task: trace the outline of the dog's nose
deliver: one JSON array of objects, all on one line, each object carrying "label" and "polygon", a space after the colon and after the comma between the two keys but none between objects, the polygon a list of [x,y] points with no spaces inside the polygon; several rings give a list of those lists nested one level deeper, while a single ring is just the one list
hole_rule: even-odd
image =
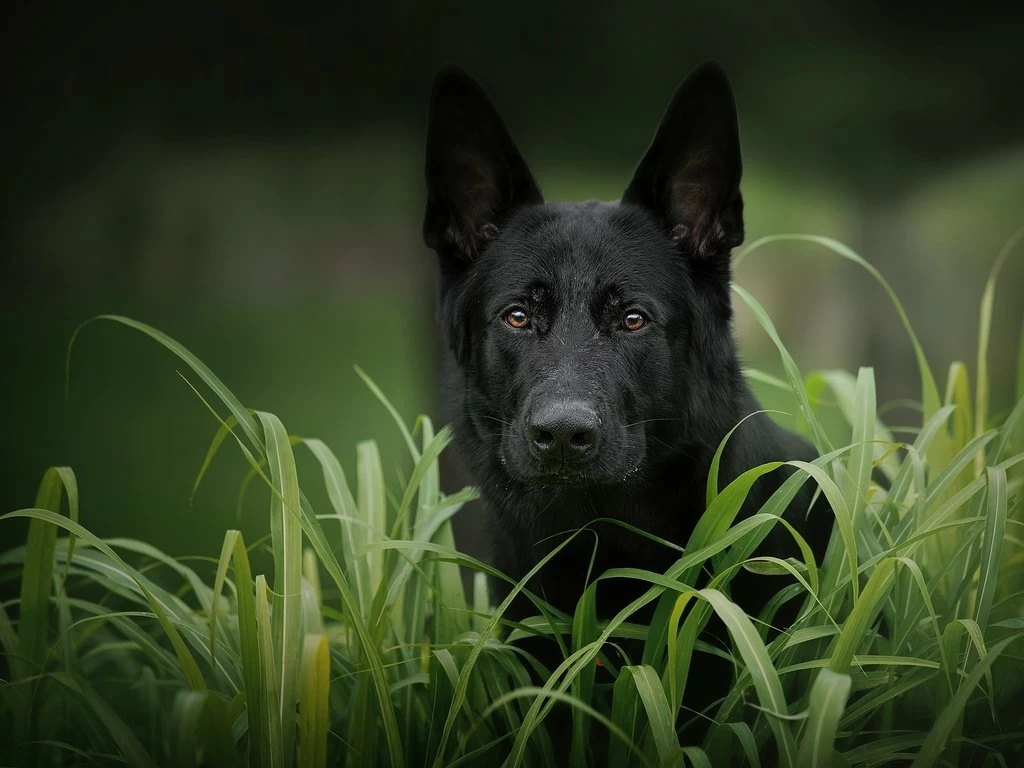
[{"label": "dog's nose", "polygon": [[600,420],[595,410],[584,402],[572,400],[561,400],[542,404],[533,411],[527,425],[527,436],[536,454],[546,459],[559,460],[580,459],[594,450],[600,438]]}]

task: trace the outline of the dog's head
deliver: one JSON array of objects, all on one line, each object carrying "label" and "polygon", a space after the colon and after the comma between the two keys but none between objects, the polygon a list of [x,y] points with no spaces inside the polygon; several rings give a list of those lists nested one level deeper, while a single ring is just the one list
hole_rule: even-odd
[{"label": "dog's head", "polygon": [[729,397],[735,362],[729,328],[729,251],[743,240],[740,151],[735,106],[729,83],[719,67],[708,63],[694,70],[678,89],[647,152],[619,203],[547,204],[494,107],[479,86],[462,70],[449,66],[438,73],[432,93],[426,149],[427,202],[424,240],[440,256],[440,317],[465,384],[463,424],[474,433],[476,449],[493,453],[514,480],[563,486],[621,482],[667,452],[686,451],[685,444],[702,441]]}]

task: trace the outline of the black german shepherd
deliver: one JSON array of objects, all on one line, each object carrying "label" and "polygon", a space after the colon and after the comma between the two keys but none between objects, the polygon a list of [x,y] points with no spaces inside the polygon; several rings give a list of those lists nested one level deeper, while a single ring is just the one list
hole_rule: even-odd
[{"label": "black german shepherd", "polygon": [[[498,568],[518,580],[564,537],[556,536],[604,518],[618,519],[683,546],[704,510],[707,475],[716,449],[726,432],[760,408],[743,378],[731,330],[730,251],[744,239],[740,144],[734,97],[724,72],[714,63],[695,68],[675,93],[651,145],[619,202],[547,203],[495,109],[477,83],[458,67],[445,67],[436,76],[431,99],[426,154],[427,203],[423,235],[440,260],[440,316],[450,349],[444,393],[460,454],[481,489]],[[774,460],[813,459],[814,449],[758,413],[745,421],[730,439],[719,472],[722,486],[753,466]],[[572,613],[584,589],[595,537],[578,536],[528,586],[561,610]],[[679,554],[615,524],[600,523],[592,576],[610,567],[633,566],[663,572]],[[832,527],[828,510],[808,513],[812,490],[806,483],[790,517],[820,556]],[[598,592],[598,615],[607,618],[642,591],[644,584],[620,578],[604,582]],[[746,501],[744,515],[756,511],[787,476],[783,469],[759,479]],[[751,589],[733,589],[733,598],[752,615],[778,586],[763,590],[764,576],[749,581]],[[786,557],[786,536],[778,525],[761,550]],[[528,603],[512,611],[513,617],[537,613]]]}]

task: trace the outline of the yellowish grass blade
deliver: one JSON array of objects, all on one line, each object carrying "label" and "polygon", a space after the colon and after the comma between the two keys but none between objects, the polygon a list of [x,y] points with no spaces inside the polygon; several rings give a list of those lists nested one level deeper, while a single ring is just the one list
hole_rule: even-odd
[{"label": "yellowish grass blade", "polygon": [[304,640],[302,659],[299,710],[299,764],[304,768],[324,768],[327,759],[328,717],[328,707],[330,683],[330,670],[328,641],[326,635],[307,635]]}]

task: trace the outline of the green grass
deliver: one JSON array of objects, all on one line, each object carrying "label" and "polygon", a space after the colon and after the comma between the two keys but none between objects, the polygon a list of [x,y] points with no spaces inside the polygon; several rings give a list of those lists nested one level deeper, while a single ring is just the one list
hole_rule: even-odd
[{"label": "green grass", "polygon": [[[335,454],[321,441],[289,434],[276,415],[247,409],[215,374],[181,345],[153,328],[119,316],[104,318],[144,334],[171,352],[187,369],[186,380],[219,424],[196,484],[218,451],[239,450],[251,469],[242,486],[265,488],[269,518],[260,541],[227,530],[219,557],[175,559],[138,540],[97,538],[80,522],[76,475],[66,466],[46,471],[34,506],[2,516],[31,520],[27,543],[0,554],[0,574],[19,594],[0,605],[2,761],[17,765],[125,764],[134,765],[556,765],[548,719],[554,707],[570,709],[572,763],[624,765],[834,765],[1017,765],[1024,756],[1024,508],[1024,376],[1007,411],[990,406],[986,372],[996,271],[982,303],[975,390],[964,365],[951,365],[944,394],[889,286],[902,324],[913,340],[922,380],[920,422],[907,442],[897,441],[878,417],[873,371],[801,373],[754,296],[736,289],[780,350],[785,378],[748,370],[757,385],[788,390],[798,406],[797,420],[822,453],[814,463],[790,462],[797,470],[756,515],[737,519],[749,485],[776,464],[752,469],[719,491],[712,476],[706,512],[665,574],[625,568],[596,575],[570,617],[516,584],[501,605],[492,606],[484,576],[503,577],[455,548],[450,520],[476,493],[441,494],[437,459],[452,437],[423,416],[408,425],[368,378],[368,388],[391,414],[410,457],[395,483],[374,442],[358,444],[352,484]],[[700,714],[687,711],[686,683],[710,651],[700,632],[713,614],[726,626],[735,676],[725,697]],[[817,561],[786,518],[788,502],[806,481],[815,484],[831,503],[837,521],[827,554]],[[779,589],[761,616],[746,616],[729,598],[729,582],[742,567],[773,581]],[[643,595],[609,620],[595,616],[596,593],[607,578],[635,578],[648,586]],[[546,670],[514,643],[525,634],[562,634],[564,661]],[[802,559],[754,557],[757,544],[779,524],[801,545]],[[502,612],[520,591],[538,607],[537,618],[510,626]],[[773,631],[773,617],[785,602],[800,606],[796,624]],[[856,253],[824,237],[807,239],[874,272]],[[831,399],[848,424],[839,440],[822,403]],[[626,638],[643,641],[643,658],[623,659],[618,642]],[[315,509],[302,489],[320,485],[327,506]],[[320,469],[299,484],[297,453]],[[655,605],[650,627],[630,621],[641,607]],[[460,567],[476,571],[472,595],[464,594]],[[274,564],[267,574],[253,572],[268,550]]]}]

